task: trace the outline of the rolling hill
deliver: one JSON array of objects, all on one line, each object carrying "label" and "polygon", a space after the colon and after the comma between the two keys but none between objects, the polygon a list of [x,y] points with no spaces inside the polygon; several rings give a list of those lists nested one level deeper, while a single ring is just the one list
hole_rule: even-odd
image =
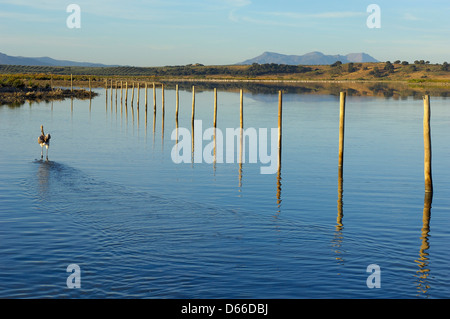
[{"label": "rolling hill", "polygon": [[255,63],[262,64],[271,63],[293,65],[327,65],[332,64],[337,61],[341,61],[342,63],[359,62],[357,63],[372,62],[380,62],[366,53],[352,53],[345,55],[326,55],[320,52],[315,51],[302,55],[287,55],[271,52],[265,52],[258,56],[251,59],[246,60],[236,64],[243,65],[249,65]]},{"label": "rolling hill", "polygon": [[93,67],[111,67],[117,65],[106,65],[98,63],[80,62],[71,61],[67,60],[58,60],[48,57],[30,57],[14,56],[10,56],[0,52],[0,64],[7,65],[12,65],[35,66],[70,66]]}]

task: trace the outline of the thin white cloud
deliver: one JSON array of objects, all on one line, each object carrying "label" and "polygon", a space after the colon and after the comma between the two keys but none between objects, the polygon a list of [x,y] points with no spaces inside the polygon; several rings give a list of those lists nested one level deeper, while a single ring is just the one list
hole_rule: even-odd
[{"label": "thin white cloud", "polygon": [[245,21],[243,22],[265,25],[296,27],[306,24],[306,20],[319,19],[338,19],[360,17],[366,16],[365,12],[342,11],[333,12],[311,13],[282,12],[253,12],[250,16],[249,14],[241,16],[237,15],[237,10],[232,10],[229,14],[229,19],[234,22]]},{"label": "thin white cloud", "polygon": [[264,12],[261,14],[267,15],[295,19],[318,18],[322,18],[326,19],[331,18],[347,18],[364,16],[367,14],[364,12],[344,11],[340,12],[338,11],[337,12],[333,12],[311,13],[307,13],[285,12]]},{"label": "thin white cloud", "polygon": [[242,7],[247,6],[251,4],[251,1],[249,0],[225,0],[225,3],[234,7]]},{"label": "thin white cloud", "polygon": [[404,20],[415,21],[421,20],[421,19],[415,16],[410,13],[404,13],[403,18]]}]

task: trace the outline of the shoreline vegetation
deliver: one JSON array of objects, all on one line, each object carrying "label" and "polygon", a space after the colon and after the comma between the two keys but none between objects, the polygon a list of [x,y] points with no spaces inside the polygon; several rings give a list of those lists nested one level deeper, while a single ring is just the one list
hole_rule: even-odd
[{"label": "shoreline vegetation", "polygon": [[[111,82],[120,89],[120,81],[161,84],[169,88],[179,85],[180,89],[190,90],[193,84],[201,90],[208,90],[213,88],[235,90],[243,89],[253,93],[275,93],[280,89],[290,93],[338,95],[340,90],[346,90],[348,95],[397,97],[414,96],[420,97],[425,94],[429,94],[446,97],[450,96],[450,68],[447,62],[440,64],[431,64],[422,60],[410,64],[399,60],[394,62],[358,63],[343,64],[338,61],[331,65],[301,65],[265,64],[215,66],[205,66],[201,64],[193,64],[181,66],[145,67],[65,67],[0,65],[0,104],[23,103],[30,101],[64,99],[69,97],[82,99],[96,96],[98,94],[85,88],[111,88]],[[74,89],[70,90],[72,76]]]},{"label": "shoreline vegetation", "polygon": [[31,81],[25,82],[26,75],[11,77],[0,76],[0,105],[6,104],[11,105],[21,105],[27,102],[34,102],[62,100],[67,98],[88,99],[98,95],[98,93],[83,89],[68,89],[61,87],[52,88],[48,83],[44,85],[36,81]]}]

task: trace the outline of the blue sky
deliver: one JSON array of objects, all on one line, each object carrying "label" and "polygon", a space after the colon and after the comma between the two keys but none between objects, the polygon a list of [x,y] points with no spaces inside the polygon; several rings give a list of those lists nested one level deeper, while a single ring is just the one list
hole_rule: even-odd
[{"label": "blue sky", "polygon": [[[299,55],[314,51],[320,51],[326,54],[341,54],[365,52],[382,61],[406,60],[411,62],[422,59],[437,63],[450,60],[450,0],[423,1],[413,0],[368,1],[358,0],[326,1],[296,0],[263,1],[251,0],[200,0],[192,1],[170,0],[72,0],[68,1],[54,0],[0,0],[0,52],[10,55],[35,57],[48,56],[59,59],[139,66],[181,65],[192,63],[201,63],[209,65],[233,64],[261,54],[266,51]],[[70,14],[66,12],[67,6],[73,3],[79,5],[81,12],[81,28],[67,28],[66,21]],[[367,28],[366,21],[370,14],[366,10],[370,4],[378,4],[381,14],[381,28]]]}]

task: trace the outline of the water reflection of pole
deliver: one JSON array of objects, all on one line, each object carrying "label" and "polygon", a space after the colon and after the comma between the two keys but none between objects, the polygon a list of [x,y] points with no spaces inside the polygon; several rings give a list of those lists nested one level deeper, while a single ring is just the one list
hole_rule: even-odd
[{"label": "water reflection of pole", "polygon": [[153,142],[152,146],[154,147],[155,139],[155,135],[156,119],[156,110],[155,108],[153,115]]},{"label": "water reflection of pole", "polygon": [[147,137],[147,123],[148,125],[147,120],[147,116],[148,116],[147,112],[147,108],[145,108],[145,137]]},{"label": "water reflection of pole", "polygon": [[178,144],[178,120],[177,118],[175,122],[176,126],[176,144]]},{"label": "water reflection of pole", "polygon": [[137,112],[136,110],[137,118],[137,125],[138,133],[139,135],[139,131],[140,117],[139,104],[137,104]]},{"label": "water reflection of pole", "polygon": [[337,209],[338,211],[336,231],[341,231],[343,226],[342,219],[343,221],[343,171],[341,167],[339,167],[338,176],[338,191]]},{"label": "water reflection of pole", "polygon": [[105,79],[105,111],[107,112],[108,95],[107,79]]},{"label": "water reflection of pole", "polygon": [[131,109],[130,109],[132,117],[132,124],[134,128],[134,110],[133,103],[131,103]]},{"label": "water reflection of pole", "polygon": [[343,176],[343,172],[342,167],[339,167],[338,180],[338,189],[337,212],[338,210],[337,219],[337,223],[335,229],[334,239],[333,242],[333,246],[335,249],[336,259],[339,263],[343,263],[342,250],[343,234],[342,229],[343,231]]},{"label": "water reflection of pole", "polygon": [[428,266],[429,262],[428,254],[429,244],[428,238],[430,229],[430,218],[432,202],[432,196],[433,196],[431,192],[425,192],[424,204],[423,215],[423,225],[421,233],[421,239],[422,243],[419,252],[419,257],[417,261],[419,268],[416,273],[417,281],[417,286],[418,292],[425,295],[430,287],[427,279],[430,273]]},{"label": "water reflection of pole", "polygon": [[216,134],[216,130],[218,130],[214,127],[213,141],[214,143],[214,149],[213,154],[214,152],[213,166],[213,170],[215,176],[216,168],[217,153],[216,149],[217,147]]},{"label": "water reflection of pole", "polygon": [[194,148],[194,121],[192,121],[191,126],[191,132],[192,130],[191,139],[191,145],[192,143],[191,152],[191,166],[193,166],[194,162],[194,151],[195,153]]}]

